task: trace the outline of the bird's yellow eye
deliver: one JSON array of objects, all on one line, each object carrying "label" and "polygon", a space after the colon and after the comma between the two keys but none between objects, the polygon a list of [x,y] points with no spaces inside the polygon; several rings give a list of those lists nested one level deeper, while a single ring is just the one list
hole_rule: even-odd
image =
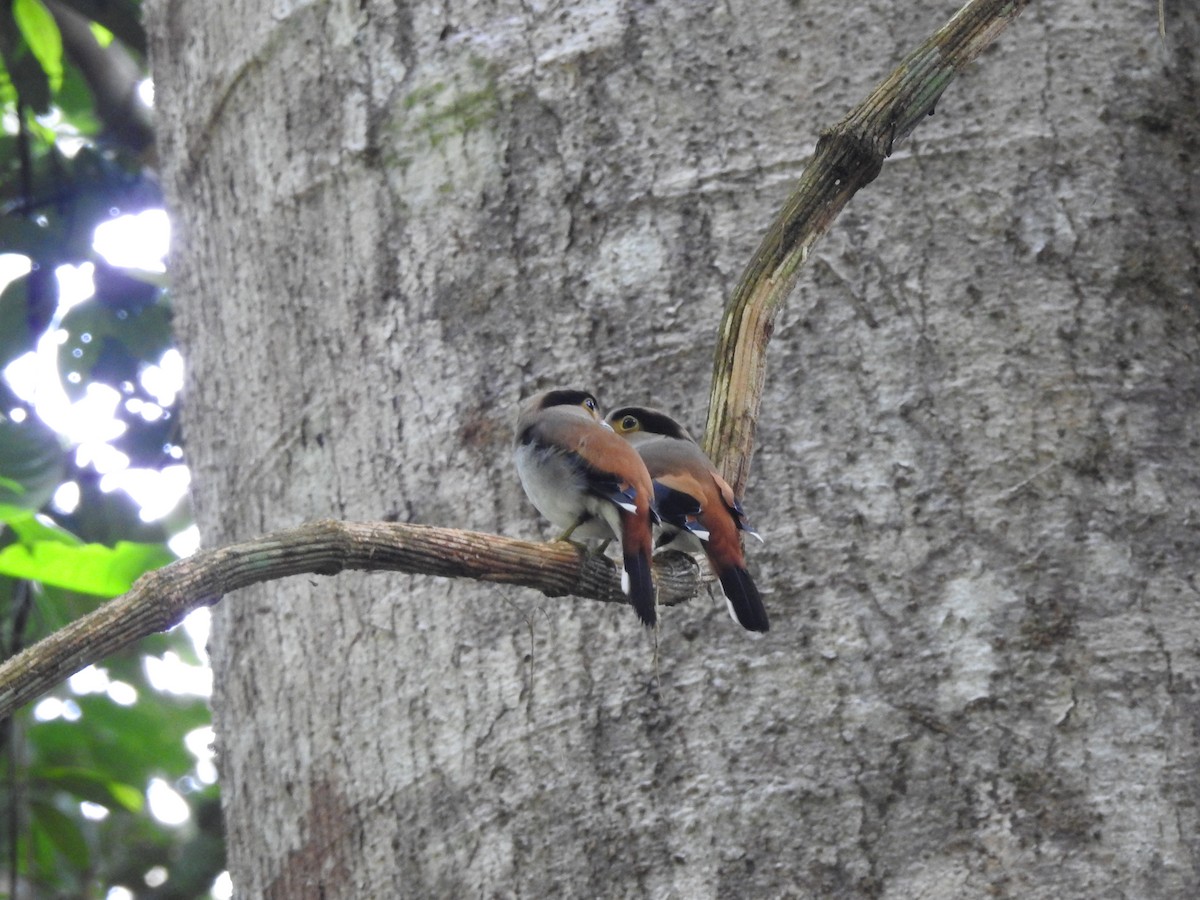
[{"label": "bird's yellow eye", "polygon": [[631,415],[627,415],[620,421],[620,429],[623,431],[633,431],[637,429],[639,424],[637,418]]}]

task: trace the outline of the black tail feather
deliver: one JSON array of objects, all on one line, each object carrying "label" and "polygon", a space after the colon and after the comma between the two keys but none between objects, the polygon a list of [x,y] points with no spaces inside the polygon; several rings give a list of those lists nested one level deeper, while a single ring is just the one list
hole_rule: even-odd
[{"label": "black tail feather", "polygon": [[745,568],[737,567],[730,567],[719,572],[718,576],[732,616],[744,629],[756,632],[767,632],[769,628],[768,618],[759,591]]},{"label": "black tail feather", "polygon": [[647,627],[654,627],[657,621],[655,588],[651,572],[651,560],[649,555],[634,554],[623,554],[624,573],[623,586],[638,616]]}]

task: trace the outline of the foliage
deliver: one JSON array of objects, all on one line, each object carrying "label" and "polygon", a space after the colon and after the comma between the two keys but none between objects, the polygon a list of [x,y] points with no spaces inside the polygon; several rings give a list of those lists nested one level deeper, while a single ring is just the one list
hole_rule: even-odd
[{"label": "foliage", "polygon": [[[0,370],[34,350],[48,332],[59,334],[58,367],[64,392],[74,402],[94,384],[108,384],[120,397],[116,414],[125,431],[110,443],[137,467],[156,469],[179,463],[178,415],[146,389],[140,376],[172,346],[169,297],[155,276],[111,266],[92,248],[96,226],[117,216],[162,206],[148,163],[145,138],[108,113],[89,68],[76,63],[80,52],[123,53],[144,68],[144,42],[137,0],[14,0],[0,5],[0,104],[5,120],[0,139],[0,252],[28,256],[31,268],[0,291]],[[171,652],[194,662],[194,652],[183,634],[168,634],[106,661],[107,678],[134,690],[82,693],[65,686],[56,694],[58,715],[35,717],[29,708],[0,725],[0,894],[9,890],[9,873],[15,864],[20,896],[100,897],[117,884],[147,898],[204,896],[223,865],[217,790],[196,777],[196,762],[182,738],[210,721],[204,699],[160,693],[148,681],[143,656]],[[173,559],[164,542],[191,521],[182,507],[160,522],[146,523],[126,493],[102,490],[100,474],[0,379],[0,608],[5,656],[19,650],[124,589],[140,574]],[[165,827],[149,813],[147,788],[158,777],[183,794],[192,815],[182,827]],[[60,304],[57,269],[90,264],[96,294],[66,311]],[[81,501],[69,514],[52,501],[61,484],[77,484]],[[146,871],[161,866],[167,878],[147,888]],[[71,30],[71,17],[88,27]]]}]

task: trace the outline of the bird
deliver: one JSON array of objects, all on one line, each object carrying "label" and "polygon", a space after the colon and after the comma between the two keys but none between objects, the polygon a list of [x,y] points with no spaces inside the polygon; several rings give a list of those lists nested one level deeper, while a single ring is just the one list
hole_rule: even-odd
[{"label": "bird", "polygon": [[770,623],[759,591],[747,570],[739,531],[763,540],[749,523],[730,485],[724,480],[687,430],[668,414],[650,407],[626,406],[611,411],[605,419],[617,434],[630,441],[644,461],[654,483],[655,505],[662,527],[658,548],[673,546],[691,552],[703,551],[719,580],[731,617],[747,631],[768,632]]},{"label": "bird", "polygon": [[516,428],[514,454],[519,477],[529,501],[557,528],[564,529],[558,540],[575,538],[608,540],[619,537],[622,556],[622,588],[643,624],[652,628],[657,622],[656,591],[651,572],[653,548],[653,482],[639,454],[601,418],[596,397],[585,389],[557,388],[536,394],[521,405]]}]

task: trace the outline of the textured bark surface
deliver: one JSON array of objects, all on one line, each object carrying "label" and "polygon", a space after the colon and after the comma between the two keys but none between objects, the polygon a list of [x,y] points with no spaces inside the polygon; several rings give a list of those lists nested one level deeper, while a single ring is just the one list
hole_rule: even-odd
[{"label": "textured bark surface", "polygon": [[[216,610],[214,703],[234,882],[244,897],[537,896],[569,893],[669,897],[1174,897],[1200,892],[1200,585],[1200,366],[1200,126],[1200,14],[1192,3],[1169,10],[1170,69],[1158,45],[1153,3],[1108,8],[1069,0],[1032,7],[959,83],[820,243],[776,332],[746,505],[769,543],[749,550],[773,620],[769,636],[748,638],[710,597],[664,612],[658,654],[628,608],[547,600],[522,589],[380,575],[285,581],[230,597]],[[908,50],[951,14],[946,4],[772,2],[527,4],[148,0],[165,182],[174,205],[177,319],[188,362],[188,452],[207,546],[320,517],[400,519],[534,536],[541,527],[519,490],[509,457],[517,400],[550,383],[589,386],[607,403],[654,402],[700,430],[721,303],[815,143]]]}]

